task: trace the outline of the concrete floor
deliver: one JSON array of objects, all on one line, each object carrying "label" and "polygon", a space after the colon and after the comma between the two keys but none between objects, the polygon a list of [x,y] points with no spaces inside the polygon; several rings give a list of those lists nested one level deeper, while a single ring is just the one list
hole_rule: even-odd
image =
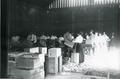
[{"label": "concrete floor", "polygon": [[[63,72],[55,75],[53,74],[49,74],[44,78],[47,79],[109,79],[107,77],[105,78],[99,78],[91,77],[93,78],[86,77],[88,78],[85,77],[80,73],[67,72]],[[119,75],[112,77],[109,78],[111,79],[120,79],[120,73]],[[15,67],[14,64],[11,64],[12,68],[10,70],[12,71],[10,72],[14,71]],[[10,74],[14,75],[14,73],[12,73]],[[14,78],[9,78],[12,79],[16,79]],[[10,64],[9,65],[10,67]],[[39,79],[39,78],[38,77],[38,79]]]},{"label": "concrete floor", "polygon": [[51,74],[47,75],[45,79],[81,79],[81,74],[79,73],[70,73],[66,72],[68,73],[63,72],[62,73],[55,75]]},{"label": "concrete floor", "polygon": [[[120,79],[120,75],[119,75],[112,77],[109,78],[105,77],[100,77],[96,76],[98,77],[94,76],[87,76],[83,75],[80,73],[64,72],[57,74],[49,74],[44,78],[47,79]],[[5,79],[17,79],[12,77],[11,77],[9,78],[2,78]],[[41,78],[36,78],[39,79]],[[1,77],[0,79],[2,79]]]},{"label": "concrete floor", "polygon": [[62,73],[55,75],[46,75],[48,76],[44,79],[107,79],[107,77],[105,77],[99,78],[101,77],[98,78],[91,76],[90,77],[82,75],[83,74],[77,73],[71,73],[69,72],[65,73],[67,72],[62,72]]},{"label": "concrete floor", "polygon": [[106,77],[100,77],[96,76],[98,77],[94,76],[86,76],[79,73],[74,73],[66,72],[62,72],[62,73],[55,75],[51,74],[47,75],[45,79],[120,79],[120,76],[119,75],[112,77],[110,75],[110,78]]}]

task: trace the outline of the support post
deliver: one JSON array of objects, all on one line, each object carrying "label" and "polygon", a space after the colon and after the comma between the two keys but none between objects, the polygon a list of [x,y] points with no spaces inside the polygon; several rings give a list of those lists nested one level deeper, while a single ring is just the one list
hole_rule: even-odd
[{"label": "support post", "polygon": [[1,59],[0,63],[1,67],[0,72],[0,78],[7,78],[8,76],[8,58],[7,45],[7,41],[8,35],[7,31],[8,33],[7,29],[8,25],[7,27],[7,1],[9,0],[3,0],[1,1],[2,3],[0,5],[2,5],[2,9],[1,13],[2,11],[1,16],[2,14],[1,19],[2,19],[1,22],[2,20],[1,25],[1,38],[0,36],[1,40],[0,38],[1,42],[1,49],[0,54],[1,52],[0,57],[1,55],[0,59],[1,57],[0,61]]}]

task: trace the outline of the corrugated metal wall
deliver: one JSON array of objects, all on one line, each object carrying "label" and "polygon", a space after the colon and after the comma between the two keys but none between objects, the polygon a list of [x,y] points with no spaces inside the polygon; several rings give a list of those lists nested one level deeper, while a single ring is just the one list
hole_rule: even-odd
[{"label": "corrugated metal wall", "polygon": [[103,5],[107,4],[111,5],[112,4],[116,4],[120,3],[120,0],[56,0],[49,5],[49,9],[54,8],[61,8],[74,7],[85,6],[98,5]]}]

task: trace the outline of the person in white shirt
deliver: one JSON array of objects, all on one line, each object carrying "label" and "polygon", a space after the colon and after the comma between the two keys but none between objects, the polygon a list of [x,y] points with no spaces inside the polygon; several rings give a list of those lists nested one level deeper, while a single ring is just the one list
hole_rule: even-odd
[{"label": "person in white shirt", "polygon": [[82,42],[83,44],[83,36],[81,34],[77,34],[79,35],[72,41],[75,43],[74,46],[75,52],[79,52],[78,48],[79,50],[79,46]]},{"label": "person in white shirt", "polygon": [[103,35],[104,39],[104,45],[107,45],[107,47],[109,42],[110,40],[110,39],[104,31]]},{"label": "person in white shirt", "polygon": [[99,34],[99,40],[98,38],[100,48],[103,48],[104,37],[103,36],[100,32]]},{"label": "person in white shirt", "polygon": [[99,40],[98,31],[97,33],[96,31],[95,36],[93,40],[93,44],[95,49],[95,53],[98,53],[100,48],[99,44]]},{"label": "person in white shirt", "polygon": [[86,39],[85,44],[91,44],[90,36],[88,35],[86,35]]},{"label": "person in white shirt", "polygon": [[80,58],[79,59],[79,63],[85,62],[84,61],[84,57],[83,48],[81,44],[83,43],[83,39],[84,39],[82,35],[83,34],[78,34],[78,36],[72,41],[75,43],[73,49],[74,49],[74,53],[79,53]]},{"label": "person in white shirt", "polygon": [[94,55],[95,49],[95,43],[94,45],[95,41],[94,43],[95,35],[92,30],[90,33],[89,39],[92,46],[92,50]]},{"label": "person in white shirt", "polygon": [[86,35],[85,44],[89,45],[89,47],[87,47],[84,49],[87,55],[88,53],[89,55],[93,53],[92,47],[92,43],[89,35]]},{"label": "person in white shirt", "polygon": [[108,48],[110,40],[110,39],[104,31],[103,36],[103,42],[104,50],[107,50],[108,52]]},{"label": "person in white shirt", "polygon": [[79,35],[72,41],[75,43],[82,43],[83,42],[83,38],[81,34],[77,34]]}]

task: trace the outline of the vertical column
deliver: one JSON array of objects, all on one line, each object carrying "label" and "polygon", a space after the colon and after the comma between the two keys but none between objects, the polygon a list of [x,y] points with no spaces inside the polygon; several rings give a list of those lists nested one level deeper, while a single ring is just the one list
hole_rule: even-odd
[{"label": "vertical column", "polygon": [[120,41],[120,8],[118,3],[116,7],[117,9],[117,17],[116,15],[117,19],[117,34]]},{"label": "vertical column", "polygon": [[75,22],[75,19],[74,10],[72,10],[72,26],[71,31],[74,32],[74,30],[75,24],[74,26]]},{"label": "vertical column", "polygon": [[1,58],[0,56],[1,60],[0,58],[1,62],[0,63],[1,67],[0,74],[0,78],[7,78],[8,76],[8,71],[7,73],[8,69],[7,66],[8,68],[8,58],[7,45],[7,39],[8,35],[7,30],[8,32],[7,27],[8,27],[7,24],[7,18],[6,20],[7,16],[7,13],[8,9],[7,11],[8,5],[7,7],[8,3],[7,5],[8,1],[9,0],[1,0],[3,1],[0,0],[2,3],[0,5],[2,5],[2,12],[1,10],[2,14],[1,12],[2,17],[1,15],[2,19],[1,22],[2,20],[1,24],[2,22],[1,27],[1,38],[0,36],[1,40],[0,38],[2,47],[0,48],[2,48],[0,52],[1,52],[1,56],[0,54]]},{"label": "vertical column", "polygon": [[69,0],[66,0],[66,7],[69,7]]},{"label": "vertical column", "polygon": [[58,3],[57,5],[57,0],[55,2],[55,8],[57,8],[57,7]]},{"label": "vertical column", "polygon": [[65,9],[67,6],[66,1],[68,0],[64,0],[65,7],[64,5]]},{"label": "vertical column", "polygon": [[64,4],[63,1],[64,0],[61,0],[61,7],[63,8],[64,5],[62,4]]},{"label": "vertical column", "polygon": [[119,41],[120,39],[120,5],[118,3],[118,17],[119,15],[118,23],[118,27],[119,37]]},{"label": "vertical column", "polygon": [[53,7],[54,9],[56,5],[56,1],[53,1]]},{"label": "vertical column", "polygon": [[111,4],[111,0],[109,0],[109,4]]},{"label": "vertical column", "polygon": [[69,0],[68,1],[68,6],[71,7],[70,3],[72,2]]},{"label": "vertical column", "polygon": [[59,8],[59,4],[60,4],[59,0],[57,0],[58,4],[57,8]]},{"label": "vertical column", "polygon": [[62,5],[61,0],[59,0],[59,4],[60,4],[59,8],[61,8],[61,3]]},{"label": "vertical column", "polygon": [[58,8],[60,8],[60,0],[58,0]]},{"label": "vertical column", "polygon": [[101,9],[99,7],[98,12],[98,29],[97,29],[100,33],[101,29]]},{"label": "vertical column", "polygon": [[80,3],[81,7],[83,4],[83,0],[81,0]]},{"label": "vertical column", "polygon": [[78,6],[80,6],[80,0],[78,0]]},{"label": "vertical column", "polygon": [[63,0],[63,8],[65,8],[65,0]]},{"label": "vertical column", "polygon": [[75,0],[73,0],[73,7],[75,7]]},{"label": "vertical column", "polygon": [[71,0],[70,3],[71,7],[73,7],[73,0]]},{"label": "vertical column", "polygon": [[110,79],[110,72],[108,72],[107,75],[107,79]]},{"label": "vertical column", "polygon": [[75,7],[77,7],[77,3],[76,0],[75,1]]}]

